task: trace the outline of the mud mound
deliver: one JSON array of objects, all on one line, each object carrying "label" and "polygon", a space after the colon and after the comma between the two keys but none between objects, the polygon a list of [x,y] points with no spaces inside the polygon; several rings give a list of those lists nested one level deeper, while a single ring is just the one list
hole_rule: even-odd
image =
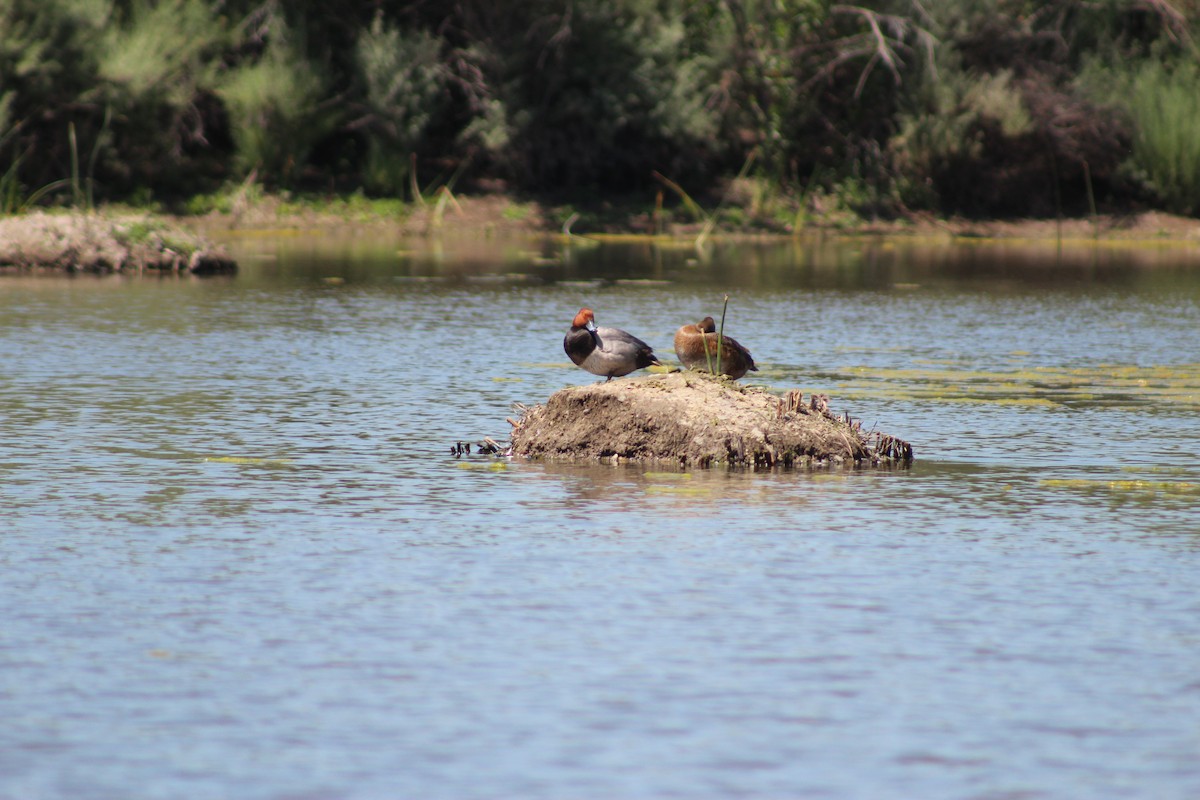
[{"label": "mud mound", "polygon": [[669,460],[688,465],[798,466],[822,463],[904,462],[912,460],[912,447],[905,442],[879,433],[864,435],[858,422],[829,413],[827,399],[821,394],[806,399],[796,390],[782,396],[700,373],[683,372],[634,378],[561,389],[544,404],[524,409],[512,432],[512,454],[527,457],[589,459]]},{"label": "mud mound", "polygon": [[194,234],[143,218],[112,219],[90,214],[55,214],[34,213],[0,219],[0,268],[23,271],[48,270],[71,272],[147,272],[227,273],[236,271],[236,264],[227,254]]}]

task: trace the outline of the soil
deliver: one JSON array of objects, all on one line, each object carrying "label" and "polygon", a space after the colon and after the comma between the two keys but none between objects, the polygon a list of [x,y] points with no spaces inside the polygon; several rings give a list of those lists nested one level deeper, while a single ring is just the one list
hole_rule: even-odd
[{"label": "soil", "polygon": [[905,463],[913,458],[912,446],[887,434],[864,434],[858,421],[831,413],[825,395],[806,397],[797,390],[782,395],[698,372],[677,372],[621,379],[563,389],[553,394],[545,404],[526,408],[512,431],[512,453],[518,456],[555,459],[596,460],[670,461],[683,465],[707,466],[721,464],[741,467],[812,466],[824,464]]},{"label": "soil", "polygon": [[160,219],[141,217],[114,218],[84,213],[54,214],[37,212],[19,216],[0,218],[0,270],[17,271],[115,272],[228,273],[236,270],[236,264],[225,252],[196,234],[164,224]]}]

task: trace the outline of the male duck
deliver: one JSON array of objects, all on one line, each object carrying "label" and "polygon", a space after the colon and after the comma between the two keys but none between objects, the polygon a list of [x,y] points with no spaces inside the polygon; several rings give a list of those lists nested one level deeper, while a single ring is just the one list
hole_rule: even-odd
[{"label": "male duck", "polygon": [[[712,317],[706,317],[696,324],[682,326],[676,333],[674,339],[674,347],[679,360],[687,369],[709,372],[709,357],[715,362],[717,358],[718,336],[715,323]],[[724,335],[721,339],[721,361],[719,372],[733,379],[741,378],[749,371],[757,371],[758,369],[749,351],[734,339]],[[707,346],[709,355],[704,354]]]},{"label": "male duck", "polygon": [[594,314],[591,309],[583,308],[575,316],[570,329],[563,340],[564,350],[573,363],[594,374],[606,376],[606,381],[652,365],[662,366],[648,344],[621,329],[606,327],[597,327],[594,322]]}]

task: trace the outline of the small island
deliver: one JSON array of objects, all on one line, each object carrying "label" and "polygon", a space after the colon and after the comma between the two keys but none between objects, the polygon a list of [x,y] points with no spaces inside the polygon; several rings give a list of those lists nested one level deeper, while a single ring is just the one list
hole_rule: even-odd
[{"label": "small island", "polygon": [[511,433],[512,455],[533,458],[589,460],[671,461],[684,466],[730,466],[755,468],[816,466],[828,464],[876,465],[907,464],[914,458],[911,444],[880,432],[863,433],[860,421],[830,412],[827,396],[790,391],[782,395],[698,372],[672,372],[566,388],[554,393],[545,404],[522,408]]},{"label": "small island", "polygon": [[123,217],[86,213],[33,213],[0,219],[0,271],[15,272],[116,273],[143,273],[226,274],[236,272],[237,264],[226,252],[197,234],[155,218],[133,215]]}]

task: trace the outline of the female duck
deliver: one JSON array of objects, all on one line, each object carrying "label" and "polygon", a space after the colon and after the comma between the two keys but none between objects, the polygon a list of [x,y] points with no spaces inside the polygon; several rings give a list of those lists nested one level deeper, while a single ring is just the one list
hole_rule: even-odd
[{"label": "female duck", "polygon": [[[674,338],[675,351],[682,364],[687,368],[706,372],[710,370],[709,359],[716,362],[718,354],[718,336],[715,323],[712,317],[706,317],[700,322],[693,325],[685,325],[678,329]],[[757,371],[757,367],[749,351],[730,336],[721,336],[719,372],[733,379],[741,378],[749,371]]]},{"label": "female duck", "polygon": [[606,380],[628,374],[636,370],[653,365],[662,366],[648,344],[621,329],[606,327],[597,327],[594,322],[594,314],[591,309],[583,308],[577,313],[563,342],[564,350],[573,363],[594,374],[606,376]]}]

